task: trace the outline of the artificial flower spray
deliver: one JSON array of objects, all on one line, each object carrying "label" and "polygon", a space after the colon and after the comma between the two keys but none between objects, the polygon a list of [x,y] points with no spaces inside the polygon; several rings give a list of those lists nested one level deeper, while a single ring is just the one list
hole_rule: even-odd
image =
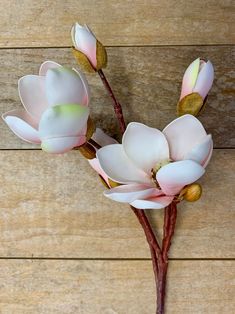
[{"label": "artificial flower spray", "polygon": [[[166,284],[168,265],[168,256],[176,224],[178,204],[184,200],[192,202],[197,201],[202,193],[202,188],[196,181],[202,177],[209,162],[213,151],[213,143],[211,135],[206,132],[202,124],[196,117],[205,106],[208,93],[213,83],[214,73],[213,67],[210,61],[205,61],[199,58],[191,63],[184,74],[181,93],[177,106],[178,118],[168,124],[162,131],[136,122],[131,122],[126,126],[121,107],[102,69],[107,66],[107,54],[105,48],[96,38],[88,26],[80,26],[77,22],[72,28],[73,53],[80,67],[89,72],[98,73],[111,98],[122,136],[121,144],[106,134],[100,129],[95,127],[89,115],[92,109],[89,105],[90,94],[87,80],[80,70],[66,68],[52,61],[47,61],[42,64],[39,71],[39,75],[27,75],[20,79],[18,84],[19,94],[24,109],[11,111],[3,114],[3,119],[15,134],[22,139],[28,142],[39,144],[44,151],[51,153],[65,153],[73,149],[78,149],[98,174],[106,188],[104,195],[108,198],[117,202],[129,204],[130,208],[136,216],[143,229],[150,249],[156,286],[156,314],[163,314],[165,307]],[[148,209],[164,210],[163,238],[158,240],[148,219]]]}]

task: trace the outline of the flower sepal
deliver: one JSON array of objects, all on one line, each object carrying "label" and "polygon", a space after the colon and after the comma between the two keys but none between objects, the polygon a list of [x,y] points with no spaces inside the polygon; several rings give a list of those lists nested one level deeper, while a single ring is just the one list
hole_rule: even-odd
[{"label": "flower sepal", "polygon": [[180,100],[177,105],[177,115],[180,116],[187,114],[190,114],[194,116],[196,116],[202,111],[203,107],[204,109],[206,98],[204,102],[203,98],[199,95],[201,94],[194,92],[187,95]]}]

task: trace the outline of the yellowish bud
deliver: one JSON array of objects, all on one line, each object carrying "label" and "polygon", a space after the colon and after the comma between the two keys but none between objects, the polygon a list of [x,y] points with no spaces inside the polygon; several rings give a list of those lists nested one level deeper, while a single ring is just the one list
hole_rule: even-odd
[{"label": "yellowish bud", "polygon": [[184,115],[185,114],[190,114],[196,116],[199,114],[203,107],[205,103],[204,101],[203,103],[203,98],[197,93],[192,93],[187,95],[180,100],[177,105],[177,115],[180,116]]},{"label": "yellowish bud", "polygon": [[179,196],[179,199],[184,199],[190,202],[194,202],[200,199],[200,198],[202,194],[202,189],[200,184],[194,183],[193,184],[186,186],[181,192]]}]

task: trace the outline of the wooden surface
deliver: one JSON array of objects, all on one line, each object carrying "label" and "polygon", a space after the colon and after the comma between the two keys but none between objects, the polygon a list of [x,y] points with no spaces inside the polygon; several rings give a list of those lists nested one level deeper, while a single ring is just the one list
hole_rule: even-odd
[{"label": "wooden surface", "polygon": [[[235,198],[234,194],[235,176],[234,172],[235,136],[234,126],[235,114],[235,75],[234,71],[235,53],[235,1],[227,0],[188,1],[158,0],[112,1],[70,0],[66,1],[2,0],[0,15],[0,113],[21,106],[17,91],[17,79],[26,74],[36,74],[41,62],[50,59],[69,66],[76,66],[70,51],[70,27],[76,21],[89,24],[98,37],[108,47],[109,65],[105,71],[123,107],[127,121],[139,121],[161,129],[174,118],[183,73],[187,65],[199,56],[212,61],[215,68],[215,81],[209,97],[206,109],[200,118],[206,128],[213,136],[215,147],[213,157],[205,175],[200,181],[203,187],[203,196],[196,204],[180,203],[176,232],[170,254],[169,279],[166,314],[233,314],[235,310],[234,296],[235,292]],[[37,314],[41,313],[92,314],[154,314],[154,287],[150,256],[142,230],[128,206],[113,202],[103,197],[102,193],[104,189],[96,175],[77,151],[60,156],[54,156],[41,152],[38,147],[25,143],[14,136],[4,123],[0,121],[0,178],[1,182],[0,239],[0,314]],[[108,98],[98,77],[88,75],[92,93],[92,115],[98,126],[119,139],[117,124]],[[157,235],[161,236],[163,210],[147,211]]]},{"label": "wooden surface", "polygon": [[71,25],[76,21],[89,24],[96,33],[98,38],[106,45],[112,46],[150,45],[177,45],[200,44],[233,44],[235,39],[234,26],[234,2],[230,0],[212,0],[202,1],[190,0],[184,1],[166,0],[125,0],[111,1],[81,0],[77,1],[71,0],[64,1],[56,0],[23,0],[19,1],[11,0],[2,0],[1,4],[3,9],[0,13],[0,28],[1,32],[0,47],[35,47],[67,46],[71,45],[70,33]]},{"label": "wooden surface", "polygon": [[[93,313],[111,314],[122,313],[136,313],[147,314],[154,313],[154,284],[152,274],[151,261],[84,261],[72,260],[67,261],[43,260],[5,260],[0,262],[1,269],[0,278],[1,282],[0,289],[0,301],[1,313],[15,313],[19,314],[38,313],[82,314]],[[169,295],[167,301],[166,312],[171,314],[186,313],[194,314],[203,313],[223,313],[230,314],[234,313],[235,300],[234,302],[235,287],[230,274],[235,272],[235,264],[231,261],[199,261],[195,262],[179,261],[174,261],[170,263],[169,274],[169,283],[168,287]]]}]

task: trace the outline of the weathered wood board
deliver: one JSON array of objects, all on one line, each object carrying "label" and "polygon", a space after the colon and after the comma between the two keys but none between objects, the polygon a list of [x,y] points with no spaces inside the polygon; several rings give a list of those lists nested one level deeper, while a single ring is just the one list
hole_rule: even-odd
[{"label": "weathered wood board", "polygon": [[149,0],[145,1],[137,0],[100,1],[90,0],[75,0],[60,1],[44,0],[40,1],[32,0],[23,0],[19,1],[9,0],[1,0],[2,9],[0,13],[0,47],[37,47],[66,46],[71,45],[70,33],[71,25],[77,21],[81,23],[87,23],[94,31],[100,40],[106,45],[118,46],[123,45],[182,45],[205,44],[231,44],[235,43],[234,22],[234,15],[235,9],[234,2],[230,0],[207,0],[206,2],[193,0],[175,2],[174,0]]},{"label": "weathered wood board", "polygon": [[[151,261],[113,261],[43,260],[0,260],[1,269],[0,276],[1,283],[0,288],[0,307],[3,314],[13,313],[22,314],[47,313],[74,314],[86,314],[90,313],[105,314],[147,314],[154,313],[154,288]],[[235,274],[235,263],[231,261],[171,261],[169,267],[169,279],[166,309],[166,314],[176,314],[181,313],[189,314],[207,313],[219,314],[223,313],[230,314],[234,313],[234,300],[235,288],[234,284]]]}]

